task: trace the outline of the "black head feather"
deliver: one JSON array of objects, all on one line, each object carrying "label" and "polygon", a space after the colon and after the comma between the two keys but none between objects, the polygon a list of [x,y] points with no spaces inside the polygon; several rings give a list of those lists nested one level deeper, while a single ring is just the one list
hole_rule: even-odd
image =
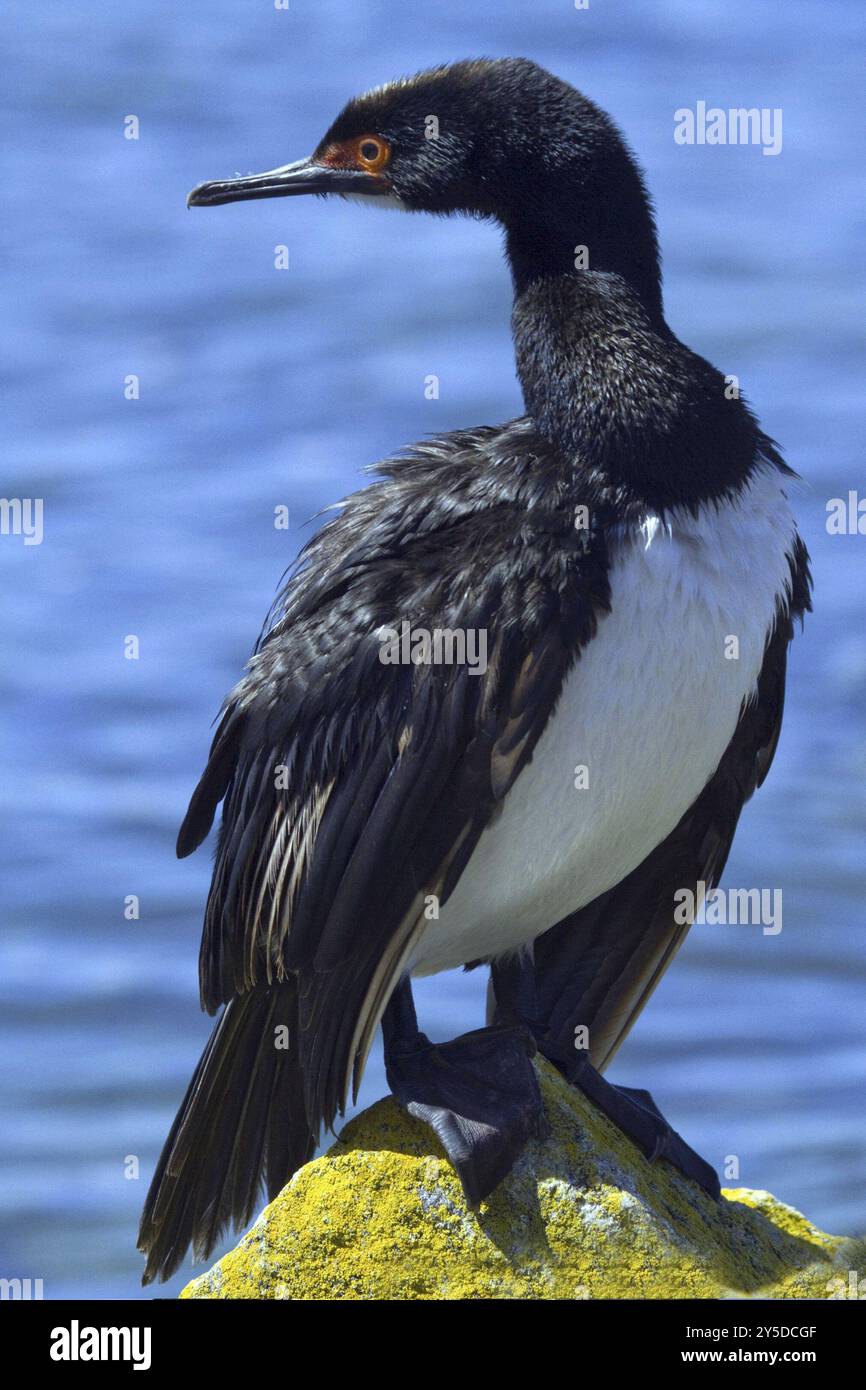
[{"label": "black head feather", "polygon": [[658,251],[652,212],[640,171],[612,120],[576,89],[528,59],[469,60],[435,68],[373,90],[350,101],[319,143],[316,157],[335,145],[371,133],[388,140],[393,153],[386,173],[394,194],[406,210],[496,218],[506,229],[509,256],[518,285],[542,274],[561,274],[573,271],[578,247],[585,247],[590,268],[621,273],[652,309],[660,304]]}]

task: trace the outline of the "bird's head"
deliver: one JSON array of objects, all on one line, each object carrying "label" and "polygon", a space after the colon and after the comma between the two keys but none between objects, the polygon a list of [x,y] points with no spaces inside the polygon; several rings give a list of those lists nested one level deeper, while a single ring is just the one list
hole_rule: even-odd
[{"label": "bird's head", "polygon": [[505,227],[512,266],[518,281],[534,268],[542,273],[565,273],[574,268],[576,246],[588,244],[589,263],[603,269],[619,267],[609,261],[646,261],[657,266],[652,216],[639,171],[611,119],[567,83],[527,59],[465,60],[396,81],[352,99],[332,124],[311,156],[263,173],[201,184],[189,194],[188,206],[207,206],[250,199],[315,194],[350,196],[372,205],[443,214],[455,213],[494,218]]}]

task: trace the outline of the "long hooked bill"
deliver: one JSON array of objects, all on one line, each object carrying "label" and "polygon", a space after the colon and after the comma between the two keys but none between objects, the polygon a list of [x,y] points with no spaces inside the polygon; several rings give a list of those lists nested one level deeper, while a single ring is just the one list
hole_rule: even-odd
[{"label": "long hooked bill", "polygon": [[204,183],[194,188],[187,198],[187,207],[212,206],[237,201],[308,194],[346,194],[383,195],[391,192],[386,179],[362,170],[334,167],[318,163],[311,157],[266,172]]}]

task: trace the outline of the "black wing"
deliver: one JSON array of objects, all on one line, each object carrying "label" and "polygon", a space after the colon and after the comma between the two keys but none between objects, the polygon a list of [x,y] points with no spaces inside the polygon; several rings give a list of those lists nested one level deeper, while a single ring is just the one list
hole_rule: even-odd
[{"label": "black wing", "polygon": [[542,935],[534,944],[539,1013],[552,1038],[565,1047],[573,1045],[575,1025],[588,1026],[591,1060],[600,1071],[609,1064],[679,948],[689,928],[674,921],[674,892],[701,882],[715,888],[725,866],[742,807],[766,777],[776,749],[783,716],[787,652],[795,621],[811,608],[808,555],[799,539],[791,557],[791,585],[788,601],[780,605],[774,629],[769,639],[755,697],[743,710],[737,729],[712,779],[669,836],[619,884]]},{"label": "black wing", "polygon": [[[310,1125],[330,1124],[358,1079],[379,1018],[421,928],[426,896],[449,897],[485,825],[529,758],[556,702],[564,677],[608,602],[605,544],[575,532],[571,510],[557,502],[555,462],[521,425],[450,436],[389,467],[389,478],[355,495],[305,550],[304,567],[287,587],[282,615],[262,643],[228,705],[180,834],[179,853],[189,853],[207,834],[219,799],[226,800],[200,952],[202,1002],[210,1011],[233,997],[295,976],[298,990],[300,1062]],[[399,629],[404,619],[415,629],[486,632],[488,669],[473,675],[467,665],[384,665],[381,628]]]}]

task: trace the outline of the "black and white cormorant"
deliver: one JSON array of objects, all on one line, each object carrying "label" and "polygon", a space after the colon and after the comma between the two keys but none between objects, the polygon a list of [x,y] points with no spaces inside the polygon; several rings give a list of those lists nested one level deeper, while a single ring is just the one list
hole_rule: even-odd
[{"label": "black and white cormorant", "polygon": [[[350,100],[310,158],[258,175],[202,184],[188,198],[192,206],[310,193],[348,195],[408,211],[471,214],[500,222],[514,285],[513,338],[527,414],[504,424],[447,433],[378,466],[379,480],[349,497],[306,547],[241,681],[230,695],[177,842],[180,856],[196,849],[224,804],[199,962],[202,1006],[220,1015],[157,1164],[140,1230],[147,1280],[172,1274],[189,1244],[204,1259],[229,1221],[248,1223],[263,1181],[275,1196],[355,1092],[380,1021],[389,1086],[399,1101],[435,1129],[473,1206],[490,1194],[544,1122],[532,1056],[536,1048],[653,1157],[663,1157],[715,1195],[717,1175],[667,1124],[647,1092],[613,1086],[602,1075],[686,935],[674,904],[678,889],[718,883],[743,804],[765,777],[780,734],[788,641],[809,604],[808,560],[786,497],[793,475],[719,371],[678,341],[664,320],[654,218],[639,169],[610,118],[571,86],[527,60],[459,61]],[[410,977],[483,962],[490,965],[488,1026],[435,1046],[417,1028]],[[426,660],[383,660],[383,638],[410,623],[412,631],[485,634],[487,663]]]}]

